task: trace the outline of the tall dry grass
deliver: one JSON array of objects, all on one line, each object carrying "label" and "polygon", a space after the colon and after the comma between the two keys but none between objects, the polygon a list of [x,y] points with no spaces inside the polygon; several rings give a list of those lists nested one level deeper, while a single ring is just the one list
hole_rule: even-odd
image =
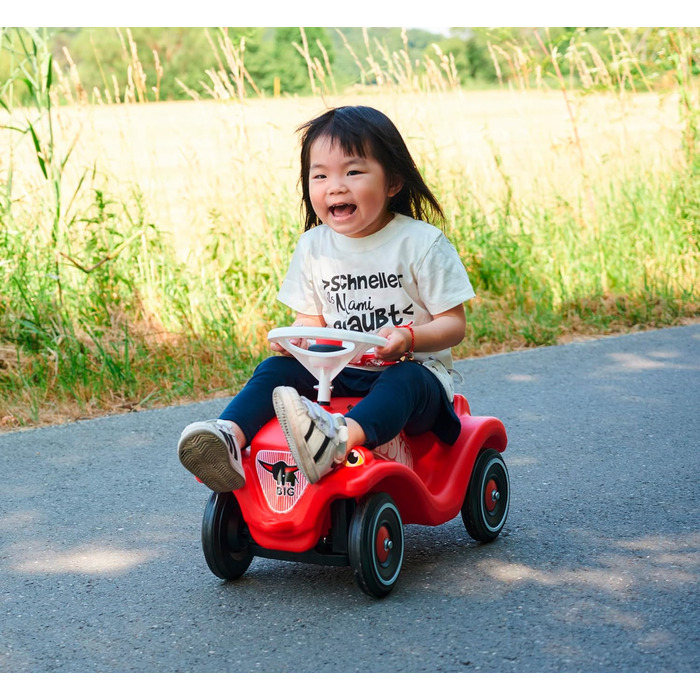
[{"label": "tall dry grass", "polygon": [[[0,420],[10,427],[97,413],[116,408],[131,409],[232,392],[266,351],[266,330],[289,321],[289,314],[275,298],[300,229],[296,127],[328,107],[360,102],[384,110],[396,123],[448,215],[447,233],[463,256],[479,296],[470,309],[470,336],[457,352],[463,355],[554,342],[567,335],[673,323],[698,311],[698,238],[700,189],[696,156],[698,89],[687,69],[687,36],[679,33],[679,59],[674,88],[637,87],[631,70],[606,66],[585,46],[574,45],[567,58],[553,54],[548,82],[531,55],[519,47],[492,47],[494,60],[513,65],[511,83],[494,92],[468,92],[457,87],[449,56],[428,55],[420,72],[401,51],[390,55],[367,39],[362,65],[364,83],[351,94],[336,94],[329,64],[308,62],[315,95],[307,98],[259,97],[244,70],[245,47],[212,37],[215,68],[206,75],[217,99],[162,104],[139,68],[139,53],[126,33],[132,64],[125,84],[91,100],[79,87],[79,67],[49,80],[46,57],[32,56],[37,75],[35,108],[6,110],[0,148],[0,292]],[[540,51],[550,51],[544,35]]]}]

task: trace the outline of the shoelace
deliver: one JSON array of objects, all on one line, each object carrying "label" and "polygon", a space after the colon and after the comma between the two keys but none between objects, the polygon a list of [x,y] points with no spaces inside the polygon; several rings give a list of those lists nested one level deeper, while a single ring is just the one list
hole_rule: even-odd
[{"label": "shoelace", "polygon": [[336,426],[329,413],[316,403],[311,401],[305,397],[301,397],[307,409],[310,419],[315,422],[320,422],[329,433],[329,437],[335,436],[336,430]]}]

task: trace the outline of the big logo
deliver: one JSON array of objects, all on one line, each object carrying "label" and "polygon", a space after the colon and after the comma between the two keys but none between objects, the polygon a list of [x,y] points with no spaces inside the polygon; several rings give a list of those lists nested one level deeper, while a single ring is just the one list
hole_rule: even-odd
[{"label": "big logo", "polygon": [[269,450],[261,450],[256,457],[256,469],[260,485],[270,508],[275,512],[282,513],[292,509],[308,485],[308,481],[296,465],[290,452],[285,452]]},{"label": "big logo", "polygon": [[297,480],[295,474],[299,471],[296,465],[289,466],[285,461],[280,460],[273,464],[267,463],[259,459],[261,466],[272,474],[277,484],[277,495],[283,495],[294,496],[294,490]]}]

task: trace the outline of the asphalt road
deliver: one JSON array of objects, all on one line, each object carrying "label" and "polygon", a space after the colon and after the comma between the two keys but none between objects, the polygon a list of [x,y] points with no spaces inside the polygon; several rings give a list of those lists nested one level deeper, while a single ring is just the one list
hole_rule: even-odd
[{"label": "asphalt road", "polygon": [[406,526],[406,557],[399,582],[388,599],[369,600],[354,584],[349,569],[256,559],[242,579],[226,585],[209,572],[200,549],[199,528],[208,492],[180,466],[174,450],[181,428],[190,421],[217,415],[225,400],[0,435],[0,672],[646,672],[699,672],[700,666],[699,549],[700,324],[459,362],[473,413],[497,415],[505,422],[511,442],[504,455],[511,474],[512,505],[502,536],[488,546],[470,541],[459,517],[440,527]]}]

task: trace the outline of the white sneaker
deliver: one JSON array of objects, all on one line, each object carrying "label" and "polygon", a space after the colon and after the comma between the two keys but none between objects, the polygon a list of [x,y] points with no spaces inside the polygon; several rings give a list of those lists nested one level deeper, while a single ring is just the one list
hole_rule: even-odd
[{"label": "white sneaker", "polygon": [[317,482],[321,477],[330,472],[336,463],[341,463],[345,458],[348,432],[344,416],[339,413],[331,414],[316,403],[299,395],[294,388],[281,386],[273,390],[273,403],[275,411],[297,466],[312,484]]},{"label": "white sneaker", "polygon": [[212,490],[218,492],[232,491],[241,487],[245,484],[244,470],[241,461],[241,452],[233,432],[225,421],[216,419],[192,423],[184,428],[178,443],[178,454],[181,464]]}]

